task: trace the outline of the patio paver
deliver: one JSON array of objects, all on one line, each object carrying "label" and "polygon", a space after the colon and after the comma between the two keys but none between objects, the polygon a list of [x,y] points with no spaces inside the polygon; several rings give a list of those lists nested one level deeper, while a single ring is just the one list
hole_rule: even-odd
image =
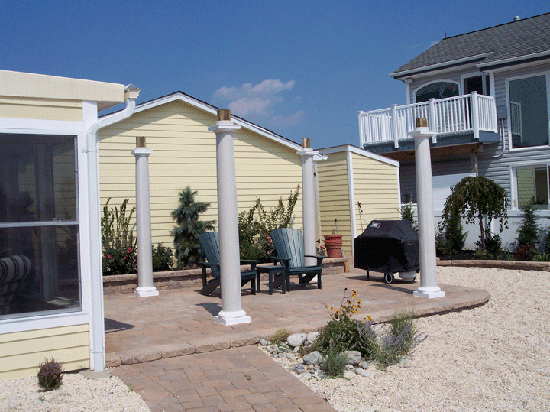
[{"label": "patio paver", "polygon": [[153,411],[234,411],[314,411],[334,410],[324,400],[318,397],[305,385],[252,345],[258,342],[261,337],[268,338],[278,329],[285,328],[290,332],[313,331],[326,324],[331,315],[324,305],[339,306],[343,296],[344,288],[355,289],[363,304],[357,318],[370,316],[376,321],[385,321],[398,311],[412,311],[419,316],[447,312],[481,305],[488,301],[490,295],[486,291],[449,285],[439,285],[447,293],[444,298],[430,299],[416,298],[411,294],[420,285],[397,281],[391,285],[385,285],[375,273],[368,282],[365,271],[354,269],[348,273],[324,276],[322,291],[313,286],[282,294],[279,290],[269,296],[266,287],[257,295],[242,294],[242,307],[252,318],[252,323],[226,327],[214,322],[214,316],[221,308],[220,296],[203,296],[198,293],[199,288],[189,288],[160,291],[160,297],[137,298],[132,295],[105,295],[106,341],[107,366],[116,368],[112,371],[139,392]]}]

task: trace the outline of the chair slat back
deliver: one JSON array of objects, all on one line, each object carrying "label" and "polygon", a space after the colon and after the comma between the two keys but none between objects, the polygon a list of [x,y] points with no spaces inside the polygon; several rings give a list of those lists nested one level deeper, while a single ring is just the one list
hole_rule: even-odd
[{"label": "chair slat back", "polygon": [[297,229],[292,229],[285,228],[281,229],[275,229],[270,234],[275,248],[277,252],[277,257],[288,259],[290,259],[290,268],[303,267],[305,266],[303,241],[303,235],[301,230]]},{"label": "chair slat back", "polygon": [[[218,232],[204,232],[199,235],[199,240],[201,248],[201,252],[208,263],[219,265],[220,264],[219,255],[219,245]],[[211,268],[213,276],[216,278],[220,277],[219,267],[213,266]]]}]

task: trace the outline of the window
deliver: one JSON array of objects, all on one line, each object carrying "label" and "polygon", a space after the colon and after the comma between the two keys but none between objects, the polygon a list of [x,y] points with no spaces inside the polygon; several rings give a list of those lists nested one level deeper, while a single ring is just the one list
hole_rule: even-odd
[{"label": "window", "polygon": [[516,169],[517,208],[521,208],[533,200],[535,208],[544,209],[548,209],[549,201],[549,194],[548,165],[542,165],[540,166],[536,166]]},{"label": "window", "polygon": [[510,130],[512,135],[512,148],[521,148],[548,145],[549,141],[548,100],[546,86],[546,76],[542,75],[525,78],[512,80],[508,81]]},{"label": "window", "polygon": [[0,135],[0,144],[2,148],[0,166],[0,318],[50,313],[57,311],[76,310],[80,309],[80,292],[78,252],[77,186],[74,136]]},{"label": "window", "polygon": [[443,99],[459,95],[459,89],[457,83],[445,82],[436,82],[427,85],[419,89],[416,93],[416,101],[417,103],[429,101],[431,99]]}]

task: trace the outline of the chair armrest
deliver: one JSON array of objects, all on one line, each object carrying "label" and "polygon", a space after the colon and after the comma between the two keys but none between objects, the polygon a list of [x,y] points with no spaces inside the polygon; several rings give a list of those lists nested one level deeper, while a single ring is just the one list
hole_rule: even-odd
[{"label": "chair armrest", "polygon": [[251,270],[254,271],[255,271],[256,266],[258,262],[254,260],[240,260],[240,264],[243,265],[250,264],[251,266]]},{"label": "chair armrest", "polygon": [[322,264],[322,260],[327,257],[326,256],[314,255],[303,255],[306,257],[316,258],[317,260],[317,266],[321,266]]},{"label": "chair armrest", "polygon": [[276,257],[272,257],[272,259],[274,263],[281,262],[281,264],[288,267],[290,262],[290,258],[284,258]]}]

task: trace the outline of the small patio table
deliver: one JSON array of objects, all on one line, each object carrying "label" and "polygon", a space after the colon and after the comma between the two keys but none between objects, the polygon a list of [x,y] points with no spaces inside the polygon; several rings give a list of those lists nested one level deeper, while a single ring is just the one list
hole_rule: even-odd
[{"label": "small patio table", "polygon": [[265,266],[256,266],[257,278],[257,291],[260,292],[260,277],[262,273],[269,273],[269,295],[272,295],[274,286],[273,284],[274,280],[274,274],[280,274],[282,279],[281,285],[282,289],[282,293],[285,294],[287,287],[287,282],[285,274],[285,266],[281,265],[269,265]]}]

